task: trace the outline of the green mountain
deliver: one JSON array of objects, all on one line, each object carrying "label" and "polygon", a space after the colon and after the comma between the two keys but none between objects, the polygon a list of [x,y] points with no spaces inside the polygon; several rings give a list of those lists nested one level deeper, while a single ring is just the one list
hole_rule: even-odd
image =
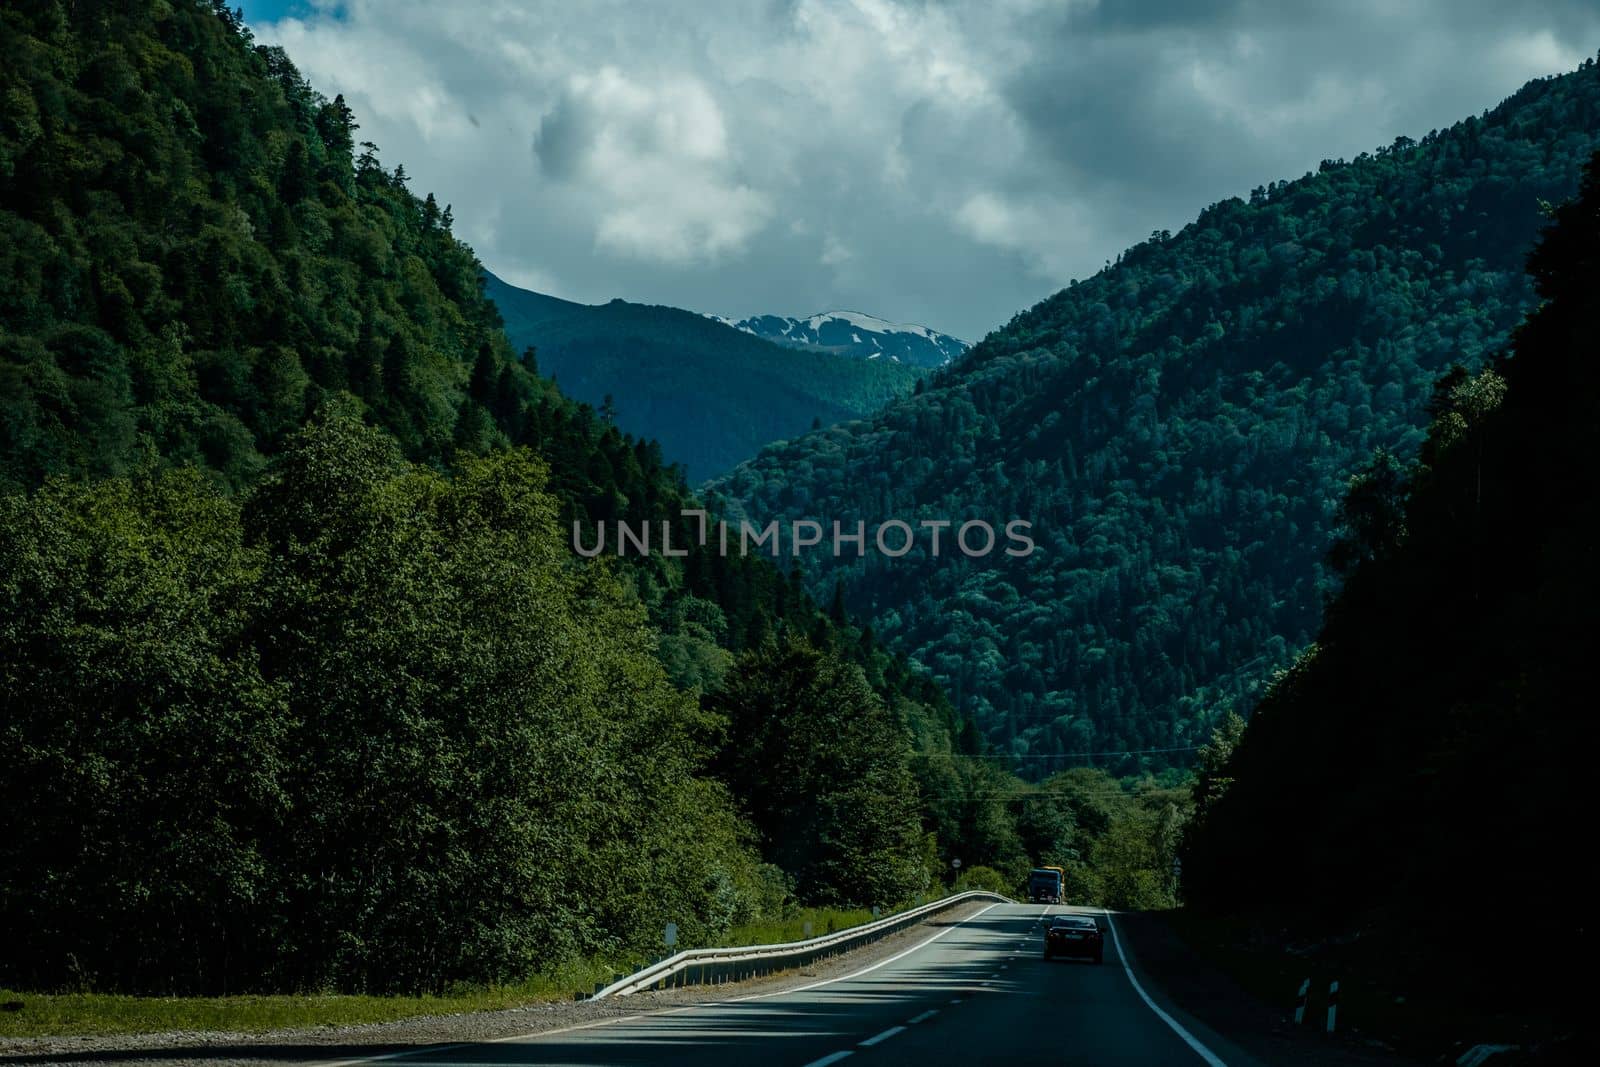
[{"label": "green mountain", "polygon": [[[1592,684],[1592,622],[1600,592],[1593,537],[1600,520],[1600,471],[1594,434],[1600,422],[1600,303],[1600,158],[1596,155],[1577,199],[1561,207],[1528,264],[1541,301],[1501,356],[1476,373],[1452,373],[1439,383],[1420,460],[1405,476],[1383,459],[1361,474],[1342,507],[1340,555],[1349,573],[1312,650],[1274,684],[1202,801],[1186,847],[1185,880],[1190,900],[1208,911],[1261,915],[1319,953],[1305,964],[1325,969],[1342,954],[1384,978],[1386,1001],[1407,990],[1490,1020],[1518,1010],[1576,1027],[1592,1015],[1582,991],[1566,977],[1566,962],[1592,948],[1592,867],[1587,834],[1587,769],[1596,735],[1586,693]],[[1482,928],[1485,911],[1521,899],[1508,943],[1497,952],[1464,931]]]},{"label": "green mountain", "polygon": [[1213,205],[1178,234],[1156,233],[1094,277],[1073,284],[993,333],[921,391],[873,417],[773,446],[714,485],[717,498],[759,523],[787,516],[874,526],[886,520],[1031,520],[1037,552],[969,560],[949,548],[934,561],[926,534],[908,557],[818,558],[808,581],[819,594],[840,585],[849,610],[870,621],[879,640],[926,666],[1001,752],[1105,755],[1127,769],[1186,759],[1224,709],[1251,705],[1263,680],[1312,640],[1328,585],[1323,563],[1345,481],[1380,446],[1409,459],[1421,444],[1435,378],[1453,363],[1474,367],[1495,350],[1536,298],[1521,268],[1547,202],[1570,196],[1600,135],[1600,72],[1592,61],[1573,73],[1530,83],[1494,110],[1444,129]]},{"label": "green mountain", "polygon": [[[467,395],[473,363],[481,354],[486,370],[513,364],[493,309],[479,298],[473,255],[450,235],[450,211],[409,194],[403,168],[383,169],[369,145],[357,155],[355,119],[340,98],[329,103],[305,84],[281,50],[229,42],[231,17],[187,1],[176,5],[43,4],[7,10],[1,22],[5,120],[0,128],[4,285],[0,298],[0,482],[29,486],[52,474],[112,475],[135,470],[152,458],[200,464],[229,486],[244,486],[322,398],[344,390],[360,398],[369,418],[391,432],[411,458],[438,464],[483,434]],[[549,392],[511,369],[502,403],[522,403]]]},{"label": "green mountain", "polygon": [[781,346],[715,319],[684,310],[616,301],[596,306],[576,304],[513,287],[490,274],[485,289],[504,317],[508,335],[519,348],[534,347],[541,372],[555,377],[566,395],[606,409],[625,431],[660,441],[664,452],[684,464],[692,481],[724,473],[769,443],[798,435],[818,425],[866,417],[894,398],[910,393],[922,370],[890,360],[865,360],[824,351]]},{"label": "green mountain", "polygon": [[[382,166],[348,108],[307,86],[281,49],[257,46],[227,5],[196,0],[50,0],[0,9],[0,736],[0,926],[19,933],[0,960],[0,986],[41,990],[92,980],[98,990],[438,990],[456,981],[507,982],[572,964],[624,965],[650,952],[668,918],[692,941],[713,941],[736,922],[775,919],[796,900],[891,904],[928,890],[950,853],[1020,858],[1012,836],[970,828],[967,778],[919,771],[923,751],[955,763],[972,749],[940,691],[769,564],[693,547],[686,557],[580,561],[571,550],[571,522],[674,523],[676,544],[691,544],[683,470],[539,377],[513,353],[473,252],[451,234],[451,209],[410,193],[403,168]],[[731,793],[778,787],[727,751],[730,731],[785,685],[808,700],[848,696],[854,746],[839,754],[818,719],[768,721],[765,735],[816,787],[802,800]],[[780,647],[827,678],[771,677],[763,657]]]}]

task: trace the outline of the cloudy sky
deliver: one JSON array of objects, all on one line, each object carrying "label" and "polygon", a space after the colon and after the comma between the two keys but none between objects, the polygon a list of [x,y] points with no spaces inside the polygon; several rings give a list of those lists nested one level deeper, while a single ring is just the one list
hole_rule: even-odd
[{"label": "cloudy sky", "polygon": [[929,325],[973,340],[1156,229],[1178,229],[1209,203],[1409,135],[1414,137],[1494,105],[1530,78],[1572,69],[1600,48],[1600,7],[1591,0],[1344,0],[1334,3],[1227,0],[532,0],[242,0],[258,40],[280,43],[323,93],[343,92],[387,165],[403,162],[417,191],[434,190],[487,267],[514,283],[585,303],[620,297],[736,316],[843,308]]}]

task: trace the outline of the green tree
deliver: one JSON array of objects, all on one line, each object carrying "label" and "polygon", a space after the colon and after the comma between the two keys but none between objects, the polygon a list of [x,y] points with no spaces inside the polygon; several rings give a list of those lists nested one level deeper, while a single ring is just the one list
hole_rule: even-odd
[{"label": "green tree", "polygon": [[192,471],[81,485],[53,481],[32,496],[0,495],[0,743],[8,757],[0,783],[0,913],[9,941],[0,980],[36,988],[66,983],[72,961],[94,983],[170,993],[239,989],[260,979],[259,960],[285,932],[269,839],[292,802],[285,787],[291,726],[285,686],[266,679],[246,634],[264,558],[242,543],[237,507]]},{"label": "green tree", "polygon": [[1193,802],[1193,817],[1197,820],[1204,819],[1226,793],[1232,781],[1229,771],[1229,762],[1245,731],[1245,720],[1231,709],[1213,731],[1212,737],[1196,754],[1192,792]]},{"label": "green tree", "polygon": [[708,706],[727,721],[727,743],[721,760],[722,774],[762,835],[766,855],[794,877],[801,900],[814,903],[888,904],[907,899],[927,889],[929,875],[924,862],[915,785],[909,769],[907,737],[857,668],[832,651],[820,651],[796,637],[767,644],[742,656]]},{"label": "green tree", "polygon": [[1340,529],[1329,551],[1329,562],[1342,573],[1347,573],[1362,562],[1388,556],[1398,547],[1405,534],[1404,515],[1405,473],[1391,452],[1381,448],[1376,451],[1366,467],[1350,478],[1339,512]]}]

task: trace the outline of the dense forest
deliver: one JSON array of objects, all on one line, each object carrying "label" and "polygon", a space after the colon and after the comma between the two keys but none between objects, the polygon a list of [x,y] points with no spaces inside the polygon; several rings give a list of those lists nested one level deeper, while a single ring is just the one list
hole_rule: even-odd
[{"label": "dense forest", "polygon": [[896,904],[940,889],[956,857],[976,876],[1014,887],[1035,859],[1080,859],[1084,897],[1158,893],[1186,799],[1174,779],[1125,783],[1091,770],[1050,789],[1026,786],[1000,768],[938,689],[835,603],[822,611],[792,571],[694,549],[686,558],[577,559],[565,535],[571,521],[681,522],[675,541],[690,544],[684,470],[589,406],[567,398],[507,341],[473,252],[452,235],[452,214],[357,140],[357,117],[309,87],[280,49],[259,46],[223,3],[43,1],[0,9],[0,503],[0,925],[12,933],[0,985],[174,993],[279,989],[419,990],[515,978],[574,959],[634,960],[655,950],[668,917],[689,942],[712,942],[734,923],[808,902]]},{"label": "dense forest", "polygon": [[509,980],[536,966],[677,917],[695,937],[759,903],[763,877],[725,790],[698,776],[697,705],[669,685],[637,603],[598,568],[572,569],[542,467],[524,452],[462,462],[452,479],[405,463],[387,435],[331,413],[300,433],[255,491],[240,501],[211,489],[193,470],[89,483],[54,482],[30,498],[4,498],[0,560],[7,751],[1,908],[13,933],[7,969],[35,982],[51,978],[71,955],[94,978],[137,988],[318,988],[413,989],[467,977]]},{"label": "dense forest", "polygon": [[789,516],[875,525],[887,519],[1031,519],[1038,550],[1026,559],[910,556],[821,559],[806,581],[819,596],[842,584],[846,606],[871,624],[878,640],[926,667],[999,752],[1023,755],[1032,774],[1093,756],[1125,772],[1190,759],[1226,708],[1248,709],[1264,680],[1311,642],[1332,577],[1323,565],[1345,481],[1380,446],[1405,463],[1418,454],[1436,377],[1451,364],[1479,368],[1535,300],[1521,264],[1540,227],[1542,204],[1568,198],[1600,136],[1600,68],[1591,60],[1575,73],[1532,82],[1494,110],[1449,127],[1214,205],[1178,234],[1156,233],[1090,279],[1076,283],[1011,321],[907,398],[870,420],[828,428],[773,447],[715,484],[713,500],[758,522]]},{"label": "dense forest", "polygon": [[[1314,646],[1276,681],[1206,790],[1186,845],[1185,886],[1193,903],[1210,911],[1253,913],[1285,924],[1307,944],[1363,936],[1387,949],[1396,988],[1425,988],[1485,1011],[1527,1006],[1590,1016],[1566,961],[1588,957],[1594,879],[1584,834],[1583,766],[1592,753],[1596,728],[1581,703],[1592,676],[1592,618],[1600,583],[1593,544],[1600,490],[1596,428],[1600,423],[1600,304],[1600,159],[1594,157],[1577,198],[1561,207],[1528,264],[1541,304],[1516,331],[1505,351],[1476,371],[1456,368],[1440,380],[1430,405],[1432,421],[1417,461],[1406,471],[1381,455],[1354,480],[1342,507],[1336,562],[1347,576]],[[1513,938],[1496,952],[1462,933],[1502,906]]]},{"label": "dense forest", "polygon": [[599,306],[576,304],[514,287],[489,274],[486,291],[504,317],[507,334],[519,349],[534,349],[540,371],[557,381],[564,395],[599,407],[625,431],[658,441],[665,453],[684,466],[692,482],[725,473],[772,442],[794,437],[812,428],[872,414],[892,399],[912,392],[921,370],[885,359],[865,360],[823,350],[781,346],[704,315],[669,307],[634,304],[618,299]]}]

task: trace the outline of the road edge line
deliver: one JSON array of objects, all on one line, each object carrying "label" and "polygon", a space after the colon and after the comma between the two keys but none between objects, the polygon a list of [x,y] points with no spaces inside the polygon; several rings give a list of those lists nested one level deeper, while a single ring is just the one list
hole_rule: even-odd
[{"label": "road edge line", "polygon": [[747,996],[648,1011],[611,1019],[598,1020],[552,1030],[537,1031],[475,1041],[428,1045],[385,1053],[340,1060],[318,1061],[312,1067],[355,1067],[364,1064],[411,1057],[433,1052],[447,1051],[473,1044],[510,1043],[580,1030],[593,1029],[653,1016],[679,1013],[722,1004],[740,1003],[807,991],[859,977],[914,953],[1001,904],[996,902],[970,915],[909,949],[850,974],[795,988]]},{"label": "road edge line", "polygon": [[978,911],[912,947],[853,973],[794,988],[766,993],[733,998],[713,1003],[740,1003],[809,991],[860,977],[914,953],[954,931],[966,923],[1001,905],[998,901]]},{"label": "road edge line", "polygon": [[1157,1004],[1139,981],[1121,944],[1114,919],[1110,910],[1102,908],[1112,935],[1118,958],[1129,981],[1144,1003],[1198,1055],[1211,1067],[1226,1067],[1226,1063],[1171,1015]]}]

